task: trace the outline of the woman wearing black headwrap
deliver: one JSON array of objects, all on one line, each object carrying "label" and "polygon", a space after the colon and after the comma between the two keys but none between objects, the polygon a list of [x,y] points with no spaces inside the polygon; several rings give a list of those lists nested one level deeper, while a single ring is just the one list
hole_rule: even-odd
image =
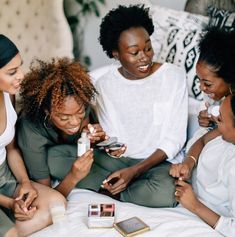
[{"label": "woman wearing black headwrap", "polygon": [[21,57],[17,48],[13,42],[9,40],[6,36],[0,34],[0,118],[0,235],[5,237],[26,236],[50,224],[51,220],[48,209],[50,202],[57,201],[65,203],[64,198],[56,191],[40,184],[32,183],[29,179],[20,153],[16,146],[14,137],[15,133],[14,127],[17,117],[17,115],[11,103],[10,96],[16,94],[20,88],[21,80],[22,82],[24,76],[21,69],[22,61]]}]

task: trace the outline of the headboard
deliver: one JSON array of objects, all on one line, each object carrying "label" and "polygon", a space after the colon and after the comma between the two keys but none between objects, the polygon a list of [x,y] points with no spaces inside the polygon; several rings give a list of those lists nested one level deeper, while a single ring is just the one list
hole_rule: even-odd
[{"label": "headboard", "polygon": [[23,68],[27,71],[33,58],[47,59],[51,57],[64,56],[73,57],[72,50],[73,44],[71,32],[63,11],[63,0],[0,0],[0,33],[8,36],[16,44],[20,51],[24,62]]}]

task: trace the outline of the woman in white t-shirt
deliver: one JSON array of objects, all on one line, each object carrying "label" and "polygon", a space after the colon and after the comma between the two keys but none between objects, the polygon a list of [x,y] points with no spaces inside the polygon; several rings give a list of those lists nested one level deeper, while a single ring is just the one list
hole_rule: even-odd
[{"label": "woman in white t-shirt", "polygon": [[234,76],[235,72],[234,62],[233,60],[235,56],[235,32],[227,32],[220,29],[214,28],[210,28],[201,40],[200,45],[199,43],[200,53],[196,68],[197,75],[200,80],[200,88],[204,95],[204,98],[201,105],[201,110],[198,116],[198,121],[200,128],[196,131],[191,139],[187,142],[186,151],[187,152],[191,145],[199,138],[210,130],[216,127],[216,124],[211,113],[218,112],[218,108],[221,103],[226,96],[233,93],[232,92],[235,86],[235,80]]},{"label": "woman in white t-shirt", "polygon": [[[173,164],[169,173],[174,177],[179,179],[176,182],[176,190],[175,192],[176,200],[189,210],[199,217],[209,225],[224,236],[229,237],[235,236],[235,191],[234,187],[235,181],[235,106],[235,96],[228,95],[223,101],[220,108],[220,116],[212,118],[216,121],[218,127],[207,133],[194,143],[187,154],[185,161],[181,164]],[[194,167],[197,167],[195,174],[192,179],[192,186],[186,182],[190,177]]]},{"label": "woman in white t-shirt", "polygon": [[17,115],[11,103],[10,95],[13,95],[17,93],[24,76],[21,69],[22,61],[21,57],[17,48],[6,36],[0,34],[0,118],[0,236],[9,237],[22,236],[26,236],[43,228],[52,223],[49,213],[49,204],[52,202],[61,202],[65,204],[65,199],[56,191],[42,185],[31,182],[28,177],[20,152],[17,147],[14,137],[15,133],[15,124],[17,119]]}]

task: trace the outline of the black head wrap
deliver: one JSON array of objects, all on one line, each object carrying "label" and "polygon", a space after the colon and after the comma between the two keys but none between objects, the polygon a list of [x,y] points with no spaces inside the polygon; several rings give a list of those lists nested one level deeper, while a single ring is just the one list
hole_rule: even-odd
[{"label": "black head wrap", "polygon": [[5,36],[1,34],[0,35],[0,68],[1,68],[7,64],[7,63],[11,61],[11,59],[15,57],[19,51],[16,46],[10,39]]}]

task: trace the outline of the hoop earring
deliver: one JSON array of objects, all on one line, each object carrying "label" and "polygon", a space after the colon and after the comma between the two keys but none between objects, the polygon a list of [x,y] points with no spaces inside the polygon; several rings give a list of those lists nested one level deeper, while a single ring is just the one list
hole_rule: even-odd
[{"label": "hoop earring", "polygon": [[52,128],[50,124],[49,123],[48,118],[48,114],[46,114],[43,121],[43,124],[46,129],[51,129]]}]

